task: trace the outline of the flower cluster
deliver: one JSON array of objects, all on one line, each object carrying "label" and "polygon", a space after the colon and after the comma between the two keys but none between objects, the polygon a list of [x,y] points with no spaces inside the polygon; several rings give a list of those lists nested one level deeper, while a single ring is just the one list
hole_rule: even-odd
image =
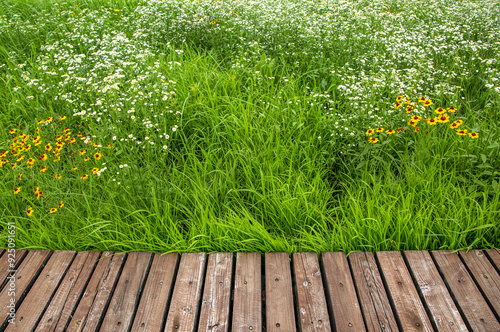
[{"label": "flower cluster", "polygon": [[[38,121],[34,127],[23,130],[13,128],[9,130],[10,138],[8,146],[9,150],[0,151],[0,168],[7,173],[11,173],[10,177],[15,179],[13,194],[29,203],[43,201],[46,196],[56,196],[50,192],[45,192],[57,187],[57,182],[66,180],[71,181],[78,178],[82,180],[88,179],[90,174],[100,177],[107,167],[101,168],[103,155],[114,147],[109,143],[104,147],[99,143],[94,141],[91,136],[82,134],[83,126],[75,126],[70,129],[64,125],[66,117],[62,116],[52,117]],[[58,205],[47,208],[49,213],[53,213],[65,206],[61,200]],[[35,210],[32,203],[27,206],[26,215],[31,216]],[[38,204],[42,211],[48,204]]]},{"label": "flower cluster", "polygon": [[[409,97],[404,97],[401,95],[396,98],[395,108],[398,109],[404,106],[405,112],[411,116],[407,120],[407,128],[400,127],[396,130],[390,128],[385,131],[383,127],[379,127],[376,129],[370,128],[366,131],[366,135],[370,136],[368,142],[374,144],[379,142],[380,138],[372,136],[376,133],[384,133],[389,136],[393,134],[399,134],[403,132],[412,132],[419,133],[423,131],[428,134],[431,127],[440,124],[444,124],[450,122],[450,114],[453,114],[458,110],[453,106],[446,108],[439,107],[432,109],[430,106],[434,104],[431,100],[424,97],[420,97],[417,102],[422,105],[421,108],[425,111],[424,116],[418,115],[411,115],[418,107],[417,103],[413,102]],[[465,121],[458,119],[449,124],[449,129],[456,129],[456,135],[464,136],[468,134],[471,139],[475,139],[480,136],[477,132],[471,132],[467,129],[459,129]]]}]

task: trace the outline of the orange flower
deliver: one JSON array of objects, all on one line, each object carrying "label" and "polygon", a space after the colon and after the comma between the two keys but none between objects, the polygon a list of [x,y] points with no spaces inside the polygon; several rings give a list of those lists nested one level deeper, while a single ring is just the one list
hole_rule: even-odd
[{"label": "orange flower", "polygon": [[440,115],[441,114],[445,113],[446,111],[447,110],[440,107],[436,109],[435,112],[436,113]]},{"label": "orange flower", "polygon": [[457,109],[453,107],[451,107],[446,110],[450,113],[454,113]]},{"label": "orange flower", "polygon": [[55,208],[51,208],[49,212],[51,213],[51,214],[56,212],[58,210]]},{"label": "orange flower", "polygon": [[392,129],[390,129],[385,132],[389,135],[390,135],[395,133],[396,132]]},{"label": "orange flower", "polygon": [[418,121],[413,121],[415,120],[411,119],[408,121],[408,125],[410,125],[414,127],[418,124]]},{"label": "orange flower", "polygon": [[437,123],[437,119],[435,118],[431,118],[427,120],[427,123],[430,125],[436,125]]},{"label": "orange flower", "polygon": [[463,136],[467,135],[467,130],[465,129],[461,129],[463,130],[459,130],[458,129],[457,134]]},{"label": "orange flower", "polygon": [[61,201],[58,206],[58,209],[61,209],[64,205],[62,201]]},{"label": "orange flower", "polygon": [[478,133],[474,132],[470,133],[469,132],[469,136],[473,139],[479,138],[478,137]]},{"label": "orange flower", "polygon": [[378,128],[377,128],[376,132],[383,132],[384,130],[385,129],[380,127]]},{"label": "orange flower", "polygon": [[14,190],[14,194],[16,195],[21,191],[21,187],[16,188]]},{"label": "orange flower", "polygon": [[446,113],[444,113],[440,115],[436,118],[437,122],[444,123],[449,122],[449,115]]},{"label": "orange flower", "polygon": [[433,104],[434,103],[430,100],[428,100],[426,99],[423,103],[424,106],[429,106]]},{"label": "orange flower", "polygon": [[94,157],[96,160],[100,160],[102,156],[103,155],[99,153],[95,153],[94,156]]},{"label": "orange flower", "polygon": [[375,143],[379,142],[379,139],[374,137],[372,137],[369,139],[369,143],[375,144]]},{"label": "orange flower", "polygon": [[88,175],[87,174],[83,174],[80,178],[84,180],[88,179]]},{"label": "orange flower", "polygon": [[30,207],[26,210],[28,211],[26,212],[28,216],[31,216],[33,214],[34,210],[34,209]]}]

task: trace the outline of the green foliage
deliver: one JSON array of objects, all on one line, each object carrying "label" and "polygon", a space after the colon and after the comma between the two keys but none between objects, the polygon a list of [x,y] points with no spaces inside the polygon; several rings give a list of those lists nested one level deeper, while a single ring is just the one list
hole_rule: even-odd
[{"label": "green foliage", "polygon": [[[488,248],[499,247],[500,168],[498,120],[500,103],[499,70],[500,7],[493,0],[469,1],[438,0],[315,1],[275,0],[263,1],[83,0],[69,2],[0,0],[0,155],[0,229],[15,220],[17,247],[82,250],[219,251],[326,251]],[[68,127],[77,142],[62,146],[58,160],[39,160],[48,142],[54,150],[64,127]],[[449,122],[431,125],[424,120],[436,116],[437,106],[457,108]],[[410,114],[393,106],[398,95],[413,99],[415,106]],[[39,126],[43,145],[26,150]],[[467,135],[459,135],[449,124],[462,119]],[[415,99],[421,95],[435,104],[426,108]],[[422,116],[417,127],[407,123],[412,115]],[[7,244],[6,232],[2,232],[0,246]],[[31,169],[25,162],[31,158],[37,160]],[[38,199],[33,191],[37,188],[45,193]],[[24,143],[20,132],[30,136]],[[475,140],[467,134],[479,133]],[[388,134],[390,128],[401,132]]]}]

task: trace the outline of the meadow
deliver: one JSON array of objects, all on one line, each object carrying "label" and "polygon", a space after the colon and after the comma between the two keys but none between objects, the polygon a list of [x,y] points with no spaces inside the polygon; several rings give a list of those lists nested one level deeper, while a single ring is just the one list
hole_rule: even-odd
[{"label": "meadow", "polygon": [[8,247],[7,224],[16,222],[16,248],[45,249],[184,252],[408,250],[500,248],[500,3],[496,0],[339,0],[313,1],[291,0],[131,0],[0,0],[0,247]]}]

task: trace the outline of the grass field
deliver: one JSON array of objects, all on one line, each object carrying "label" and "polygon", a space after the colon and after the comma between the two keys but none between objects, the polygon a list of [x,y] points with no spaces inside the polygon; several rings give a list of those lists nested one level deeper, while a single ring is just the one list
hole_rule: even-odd
[{"label": "grass field", "polygon": [[316,1],[282,0],[251,1],[107,0],[55,1],[0,0],[0,247],[8,247],[8,226],[15,223],[16,248],[46,249],[146,251],[328,251],[491,248],[500,248],[500,5],[497,0],[338,0]]}]

